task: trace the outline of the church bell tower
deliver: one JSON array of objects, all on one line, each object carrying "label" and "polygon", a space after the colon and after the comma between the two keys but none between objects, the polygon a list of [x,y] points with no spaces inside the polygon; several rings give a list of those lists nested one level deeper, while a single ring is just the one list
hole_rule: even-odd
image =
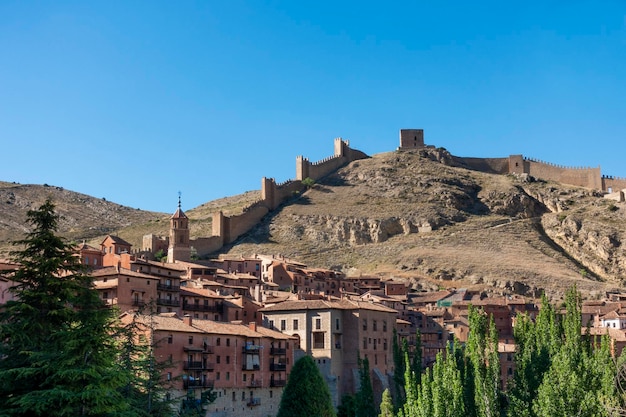
[{"label": "church bell tower", "polygon": [[170,225],[169,242],[167,262],[172,263],[177,260],[184,261],[189,261],[191,252],[190,247],[189,230],[188,226],[189,220],[181,208],[181,199],[179,193],[178,206],[178,210],[170,217]]}]

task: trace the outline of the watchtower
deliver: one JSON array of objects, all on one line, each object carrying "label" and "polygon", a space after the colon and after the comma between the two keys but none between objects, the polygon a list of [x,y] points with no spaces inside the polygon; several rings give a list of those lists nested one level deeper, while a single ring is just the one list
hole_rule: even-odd
[{"label": "watchtower", "polygon": [[424,140],[424,133],[423,129],[400,129],[400,150],[413,149],[417,149],[425,147]]}]

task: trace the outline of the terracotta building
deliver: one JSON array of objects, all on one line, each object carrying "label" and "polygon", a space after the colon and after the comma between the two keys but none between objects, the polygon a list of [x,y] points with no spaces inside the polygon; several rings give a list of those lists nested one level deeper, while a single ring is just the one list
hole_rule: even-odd
[{"label": "terracotta building", "polygon": [[284,387],[294,361],[294,342],[292,337],[273,330],[257,328],[254,323],[249,326],[194,319],[188,316],[181,318],[173,312],[150,316],[133,314],[122,314],[122,322],[129,323],[135,321],[145,336],[155,347],[155,356],[158,361],[171,364],[164,371],[164,379],[172,384],[171,396],[183,398],[190,389],[198,399],[203,390],[213,389],[217,396],[217,400],[209,405],[207,416],[254,416],[263,417],[276,414]]},{"label": "terracotta building", "polygon": [[309,355],[314,359],[329,386],[334,404],[338,405],[343,394],[356,392],[358,380],[358,357],[367,358],[370,365],[373,386],[378,402],[388,383],[387,374],[393,371],[392,340],[397,311],[374,303],[353,301],[297,300],[299,301],[286,301],[260,310],[263,315],[264,326],[275,329],[297,338],[300,355]]}]

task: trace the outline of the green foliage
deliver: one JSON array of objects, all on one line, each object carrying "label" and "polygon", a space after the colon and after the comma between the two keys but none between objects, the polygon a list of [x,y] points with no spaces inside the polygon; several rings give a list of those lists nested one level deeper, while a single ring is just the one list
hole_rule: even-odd
[{"label": "green foliage", "polygon": [[28,221],[34,228],[24,239],[15,243],[24,249],[12,253],[13,259],[20,267],[11,279],[17,284],[9,290],[16,296],[16,300],[7,302],[0,316],[0,399],[0,416],[94,416],[129,412],[129,407],[119,392],[126,379],[116,366],[117,348],[111,335],[119,326],[112,310],[105,307],[93,288],[91,278],[85,274],[79,260],[74,254],[72,246],[56,235],[59,216],[55,212],[53,203],[48,199],[39,209],[28,211]]},{"label": "green foliage", "polygon": [[168,255],[167,254],[163,249],[159,249],[154,255],[156,260],[162,262],[166,260]]},{"label": "green foliage", "polygon": [[356,417],[357,413],[356,409],[357,407],[356,396],[354,395],[344,394],[341,399],[341,403],[338,407],[337,412],[337,417]]},{"label": "green foliage", "polygon": [[469,312],[470,331],[467,344],[467,353],[471,365],[475,383],[474,395],[476,416],[481,417],[491,417],[499,415],[499,381],[500,371],[498,351],[498,338],[492,316],[489,320],[486,314],[470,305]]},{"label": "green foliage", "polygon": [[394,410],[394,406],[391,395],[389,389],[385,389],[382,395],[382,399],[380,409],[380,413],[378,417],[395,417]]},{"label": "green foliage", "polygon": [[[137,416],[166,417],[171,416],[175,400],[167,395],[168,391],[172,388],[171,381],[165,381],[163,376],[167,369],[174,365],[169,361],[160,362],[155,359],[154,352],[158,345],[152,340],[147,340],[142,336],[136,337],[143,334],[147,326],[149,331],[153,329],[152,315],[145,316],[137,314],[132,316],[132,320],[122,328],[118,337],[119,345],[119,351],[118,360],[119,372],[126,376],[126,382],[120,392]],[[138,320],[140,316],[142,319],[140,324]]]},{"label": "green foliage", "polygon": [[315,182],[315,180],[309,177],[306,178],[302,180],[302,184],[308,189],[312,188],[314,186]]},{"label": "green foliage", "polygon": [[373,390],[370,373],[369,362],[367,358],[363,359],[358,358],[359,368],[360,388],[356,395],[357,415],[359,417],[376,417],[376,409],[374,401]]},{"label": "green foliage", "polygon": [[287,384],[283,392],[277,417],[310,417],[314,416],[325,417],[335,417],[335,413],[331,399],[329,389],[312,358],[308,356],[304,356],[295,363],[289,376]]}]

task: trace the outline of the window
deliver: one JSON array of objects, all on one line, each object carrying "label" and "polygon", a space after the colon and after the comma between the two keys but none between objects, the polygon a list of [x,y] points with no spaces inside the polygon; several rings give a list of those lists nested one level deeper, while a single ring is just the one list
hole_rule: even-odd
[{"label": "window", "polygon": [[298,330],[298,319],[294,319],[293,322],[293,330]]},{"label": "window", "polygon": [[322,332],[316,332],[314,333],[313,334],[313,348],[316,349],[324,349],[324,333]]},{"label": "window", "polygon": [[383,331],[383,332],[387,332],[387,322],[388,321],[384,320],[382,321]]},{"label": "window", "polygon": [[363,339],[363,349],[367,349],[367,339],[365,336]]},{"label": "window", "polygon": [[220,375],[221,377],[220,373],[221,372],[216,372],[216,380],[220,380]]},{"label": "window", "polygon": [[193,343],[193,336],[189,336],[189,340],[188,341],[189,345],[192,345]]},{"label": "window", "polygon": [[244,382],[247,381],[247,374],[244,373],[242,377],[242,379]]},{"label": "window", "polygon": [[373,331],[377,331],[377,322],[376,320],[372,320],[372,325]]},{"label": "window", "polygon": [[221,356],[217,355],[216,358],[216,363],[219,364],[221,363]]},{"label": "window", "polygon": [[230,373],[228,370],[226,373],[226,380],[230,380]]},{"label": "window", "polygon": [[228,337],[226,340],[226,346],[230,346],[230,340]]},{"label": "window", "polygon": [[284,319],[280,321],[280,329],[281,331],[285,331],[286,329],[286,319],[285,321]]},{"label": "window", "polygon": [[335,323],[336,330],[339,330],[340,328],[340,322],[338,318],[336,318]]},{"label": "window", "polygon": [[232,401],[235,401],[236,399],[236,393],[234,390],[232,393]]},{"label": "window", "polygon": [[102,297],[104,300],[105,300],[109,298],[108,296],[108,292],[103,292]]},{"label": "window", "polygon": [[173,343],[173,337],[174,336],[170,335],[168,337],[168,342],[166,343],[171,344]]},{"label": "window", "polygon": [[363,319],[362,324],[364,332],[365,331],[367,331],[367,319]]},{"label": "window", "polygon": [[316,330],[320,330],[321,328],[321,320],[320,318],[316,318]]},{"label": "window", "polygon": [[216,340],[216,346],[220,346],[221,344],[221,338],[218,337]]},{"label": "window", "polygon": [[230,356],[226,356],[226,364],[230,364]]},{"label": "window", "polygon": [[167,375],[167,381],[171,381],[172,376],[171,372],[168,372]]}]

